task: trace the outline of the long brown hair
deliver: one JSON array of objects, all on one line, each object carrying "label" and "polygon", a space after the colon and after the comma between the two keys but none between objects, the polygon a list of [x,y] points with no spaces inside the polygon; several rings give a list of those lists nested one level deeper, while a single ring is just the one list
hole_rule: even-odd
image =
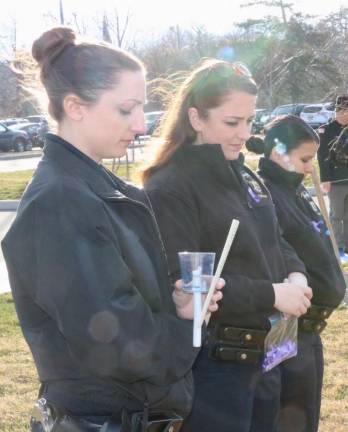
[{"label": "long brown hair", "polygon": [[191,71],[182,83],[174,96],[161,125],[161,130],[154,157],[141,169],[140,176],[144,185],[151,175],[159,168],[169,162],[178,149],[183,146],[193,143],[196,139],[197,133],[192,127],[189,120],[188,111],[190,107],[195,107],[198,113],[201,118],[207,118],[209,109],[217,107],[222,103],[223,99],[233,91],[242,91],[253,95],[257,94],[257,87],[251,76],[247,76],[238,72],[233,64],[222,60],[205,58]]}]

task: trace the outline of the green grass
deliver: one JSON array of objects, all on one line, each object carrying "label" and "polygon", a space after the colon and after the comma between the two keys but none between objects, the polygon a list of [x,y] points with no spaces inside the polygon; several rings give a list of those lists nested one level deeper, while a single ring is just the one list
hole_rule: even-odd
[{"label": "green grass", "polygon": [[[0,299],[0,432],[29,432],[28,422],[30,410],[37,395],[39,384],[30,352],[22,336],[17,320],[11,294],[1,294]],[[323,340],[325,351],[325,371],[320,428],[320,432],[348,432],[348,387],[347,383],[348,365],[348,346],[347,342],[348,320],[348,308],[341,307],[334,312],[323,335]]]},{"label": "green grass", "polygon": [[28,423],[29,413],[33,402],[37,396],[38,386],[38,380],[31,355],[22,335],[15,312],[13,300],[10,294],[2,294],[0,297],[0,414],[0,432],[22,432],[29,431]]},{"label": "green grass", "polygon": [[[26,186],[32,177],[35,170],[24,170],[26,171],[4,172],[0,172],[0,200],[5,200],[20,199],[23,193]],[[123,164],[118,166],[116,162],[114,169],[114,173],[120,177],[126,180],[131,180],[134,173],[134,165],[130,164],[128,172],[127,174],[127,167]],[[112,168],[112,164],[108,163],[104,165],[111,170]]]},{"label": "green grass", "polygon": [[22,195],[25,188],[32,176],[34,171],[32,170],[27,170],[23,171],[7,172],[0,173],[0,200],[13,199],[19,199]]}]

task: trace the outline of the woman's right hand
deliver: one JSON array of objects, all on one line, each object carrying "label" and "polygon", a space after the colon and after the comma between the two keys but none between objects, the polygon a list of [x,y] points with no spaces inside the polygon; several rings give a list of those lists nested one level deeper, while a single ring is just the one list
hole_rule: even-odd
[{"label": "woman's right hand", "polygon": [[[193,319],[194,315],[193,297],[192,293],[188,293],[183,290],[183,284],[182,280],[177,280],[174,286],[175,288],[172,295],[175,304],[178,317],[185,319]],[[206,317],[210,317],[210,314],[218,310],[218,306],[217,302],[222,299],[223,295],[221,290],[225,285],[225,280],[220,277],[215,287],[214,293],[211,299]],[[204,303],[206,294],[202,294],[202,303]]]},{"label": "woman's right hand", "polygon": [[292,283],[285,282],[283,283],[277,283],[273,284],[274,291],[275,295],[275,300],[274,307],[280,311],[284,313],[298,317],[306,313],[308,309],[311,305],[310,299],[312,298],[312,289],[307,286],[302,286]]}]

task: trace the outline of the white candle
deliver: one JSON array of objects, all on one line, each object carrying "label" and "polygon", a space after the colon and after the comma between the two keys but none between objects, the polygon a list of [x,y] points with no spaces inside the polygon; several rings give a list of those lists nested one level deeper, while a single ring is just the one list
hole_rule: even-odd
[{"label": "white candle", "polygon": [[201,325],[200,320],[202,304],[201,297],[201,292],[195,292],[193,293],[194,299],[194,312],[193,333],[193,346],[196,347],[200,347],[201,345]]},{"label": "white candle", "polygon": [[193,332],[193,347],[201,347],[201,329],[200,318],[202,305],[201,296],[202,285],[201,276],[202,271],[201,267],[196,268],[198,269],[192,271],[192,285],[193,293],[194,309]]},{"label": "white candle", "polygon": [[215,274],[212,279],[203,307],[200,320],[200,325],[202,325],[206,316],[211,299],[214,293],[216,284],[221,275],[222,270],[234,239],[236,233],[239,225],[239,220],[233,218],[230,228],[217,268]]}]

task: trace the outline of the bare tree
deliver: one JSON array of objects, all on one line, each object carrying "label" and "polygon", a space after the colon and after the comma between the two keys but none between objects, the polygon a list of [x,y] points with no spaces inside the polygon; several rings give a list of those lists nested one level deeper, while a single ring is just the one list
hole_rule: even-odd
[{"label": "bare tree", "polygon": [[63,4],[63,0],[59,0],[59,8],[60,24],[63,25],[64,25],[65,21],[64,20],[64,15]]},{"label": "bare tree", "polygon": [[252,1],[242,4],[241,7],[248,7],[261,5],[269,7],[273,7],[280,8],[283,22],[284,25],[287,25],[288,20],[286,14],[287,10],[292,11],[292,9],[293,3],[286,3],[282,0],[275,0],[271,1],[263,0],[252,0]]},{"label": "bare tree", "polygon": [[125,36],[128,29],[131,17],[131,13],[128,9],[125,17],[124,18],[122,23],[121,17],[117,9],[115,9],[115,21],[114,30],[116,35],[116,39],[118,47],[123,47],[125,40]]},{"label": "bare tree", "polygon": [[106,15],[105,12],[103,16],[102,29],[102,34],[103,40],[110,43],[112,42],[109,29],[109,23]]},{"label": "bare tree", "polygon": [[76,11],[72,13],[74,24],[74,25],[79,35],[85,35],[87,32],[87,28],[84,20],[79,18],[79,17]]}]

